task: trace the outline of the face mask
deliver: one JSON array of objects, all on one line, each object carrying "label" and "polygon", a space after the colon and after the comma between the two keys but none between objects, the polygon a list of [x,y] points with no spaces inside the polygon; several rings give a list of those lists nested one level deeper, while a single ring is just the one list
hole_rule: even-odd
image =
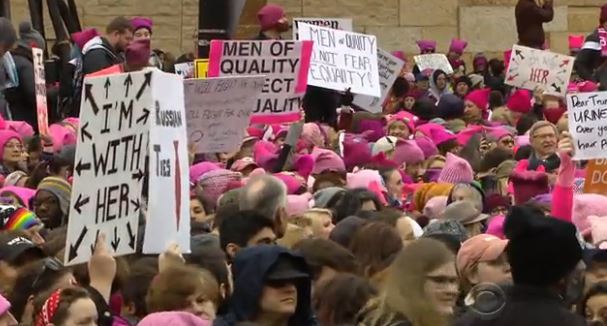
[{"label": "face mask", "polygon": [[556,108],[544,109],[544,115],[547,121],[548,121],[554,124],[557,124],[559,120],[563,115],[566,110],[565,108],[560,107]]}]

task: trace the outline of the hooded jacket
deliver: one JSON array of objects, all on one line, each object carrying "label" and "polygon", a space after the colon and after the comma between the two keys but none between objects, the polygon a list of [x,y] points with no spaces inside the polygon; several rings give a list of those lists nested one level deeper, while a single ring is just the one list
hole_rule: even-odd
[{"label": "hooded jacket", "polygon": [[[232,265],[232,270],[234,277],[234,288],[227,314],[216,319],[212,325],[217,326],[234,326],[243,321],[252,321],[259,312],[259,305],[266,276],[272,267],[276,264],[280,257],[290,257],[301,266],[301,270],[309,274],[308,268],[304,258],[291,252],[287,249],[279,246],[260,245],[244,249],[237,254]],[[311,279],[305,279],[297,283],[297,307],[295,312],[289,320],[288,326],[316,326],[317,322],[313,316],[311,306]]]}]

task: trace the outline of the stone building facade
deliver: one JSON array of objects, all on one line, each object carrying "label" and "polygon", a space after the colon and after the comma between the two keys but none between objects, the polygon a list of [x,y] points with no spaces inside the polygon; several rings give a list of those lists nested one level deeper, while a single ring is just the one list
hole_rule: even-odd
[{"label": "stone building facade", "polygon": [[[514,19],[514,6],[518,0],[270,0],[283,6],[290,17],[302,16],[311,17],[352,17],[356,31],[377,35],[380,47],[389,50],[403,50],[409,54],[417,54],[415,39],[437,39],[441,52],[447,49],[451,38],[459,37],[469,41],[466,55],[468,59],[476,52],[482,51],[491,56],[501,57],[504,50],[510,47],[516,40],[516,29]],[[139,15],[151,17],[155,22],[154,46],[179,54],[193,49],[198,15],[198,0],[77,0],[78,9],[83,25],[96,27],[101,30],[110,19],[118,15],[132,16]],[[544,26],[552,51],[567,53],[569,34],[587,34],[598,25],[599,8],[606,0],[554,0],[556,10],[553,22]],[[257,33],[256,12],[267,0],[247,0],[240,22],[237,38],[251,37]],[[17,23],[27,17],[27,0],[12,1],[13,22]],[[45,20],[48,39],[53,37],[48,13]]]}]

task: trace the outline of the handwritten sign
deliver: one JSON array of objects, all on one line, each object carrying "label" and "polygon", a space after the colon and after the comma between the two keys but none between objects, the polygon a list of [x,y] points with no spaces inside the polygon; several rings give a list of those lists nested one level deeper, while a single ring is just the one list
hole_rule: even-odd
[{"label": "handwritten sign", "polygon": [[565,97],[575,58],[561,54],[515,45],[514,44],[512,51],[506,76],[505,83],[509,85],[530,90],[534,90],[539,87],[547,93],[557,94]]},{"label": "handwritten sign", "polygon": [[183,63],[176,64],[174,65],[175,71],[175,73],[183,78],[183,79],[194,78],[194,62],[185,62]]},{"label": "handwritten sign", "polygon": [[420,71],[423,71],[428,69],[433,71],[436,70],[441,70],[448,74],[453,74],[453,69],[447,58],[445,54],[434,53],[432,54],[426,54],[414,56],[414,60]]},{"label": "handwritten sign", "polygon": [[385,51],[381,49],[378,49],[377,58],[378,56],[378,67],[381,91],[381,97],[375,97],[363,95],[356,95],[353,102],[356,105],[370,112],[375,113],[382,112],[382,106],[386,98],[389,94],[392,86],[399,75],[401,70],[405,63],[405,62]]},{"label": "handwritten sign", "polygon": [[607,195],[607,159],[598,159],[594,160],[590,160],[586,168],[586,176],[584,186],[584,193],[594,193],[603,195]]},{"label": "handwritten sign", "polygon": [[49,135],[48,114],[47,107],[46,84],[45,78],[44,59],[43,50],[38,48],[32,48],[33,61],[35,90],[37,113],[38,131],[44,135]]},{"label": "handwritten sign", "polygon": [[68,230],[65,255],[65,263],[69,265],[78,264],[89,260],[98,233],[103,232],[114,255],[134,254],[137,235],[139,217],[143,202],[141,197],[145,166],[146,147],[148,142],[148,118],[154,103],[150,87],[152,74],[148,72],[131,73],[96,77],[85,77],[83,84],[83,93],[80,116],[72,192],[70,204]]},{"label": "handwritten sign", "polygon": [[379,82],[377,55],[377,41],[375,36],[337,30],[301,23],[298,31],[300,39],[314,41],[314,49],[312,55],[308,83],[311,85],[341,91],[351,87],[351,93],[380,97],[381,93]]},{"label": "handwritten sign", "polygon": [[265,83],[265,76],[245,76],[237,77],[229,77],[211,78],[202,80],[192,79],[184,81],[184,92],[188,138],[190,142],[196,144],[196,153],[214,153],[231,152],[239,147],[242,140],[256,101]]},{"label": "handwritten sign", "polygon": [[194,77],[199,79],[203,79],[208,77],[208,76],[209,59],[197,59],[194,61],[195,71]]},{"label": "handwritten sign", "polygon": [[585,93],[569,94],[567,98],[569,129],[575,144],[575,158],[581,160],[604,158],[607,156],[607,92],[596,92],[594,93]]},{"label": "handwritten sign", "polygon": [[209,70],[209,77],[256,75],[266,75],[265,84],[260,95],[254,105],[250,123],[265,123],[270,124],[291,122],[299,120],[303,97],[306,91],[312,46],[312,41],[229,41],[213,40],[211,44]]},{"label": "handwritten sign", "polygon": [[185,113],[183,80],[176,75],[154,71],[152,80],[153,108],[150,116],[149,135],[149,189],[148,194],[149,208],[146,223],[143,253],[148,254],[163,253],[171,243],[177,243],[184,252],[190,252],[189,172]]},{"label": "handwritten sign", "polygon": [[299,39],[298,30],[299,23],[304,23],[317,26],[346,31],[352,31],[353,27],[352,18],[294,18],[292,32],[293,30],[293,39],[297,40]]}]

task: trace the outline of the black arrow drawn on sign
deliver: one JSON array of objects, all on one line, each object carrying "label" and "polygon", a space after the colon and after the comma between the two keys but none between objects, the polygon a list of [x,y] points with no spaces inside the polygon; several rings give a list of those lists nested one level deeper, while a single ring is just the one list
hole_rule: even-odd
[{"label": "black arrow drawn on sign", "polygon": [[105,91],[105,97],[107,100],[109,92],[109,88],[111,85],[110,79],[108,78],[106,78],[106,81],[104,85]]},{"label": "black arrow drawn on sign", "polygon": [[100,230],[97,230],[96,233],[94,240],[90,246],[91,254],[92,256],[94,253],[95,249],[97,240],[99,237]]},{"label": "black arrow drawn on sign", "polygon": [[81,139],[84,144],[85,139],[85,135],[89,140],[92,140],[92,135],[85,129],[88,127],[89,123],[87,122],[80,128],[81,130]]},{"label": "black arrow drawn on sign", "polygon": [[74,207],[74,208],[79,214],[83,213],[81,211],[82,206],[86,205],[90,200],[90,198],[88,197],[83,198],[82,195],[83,194],[79,194],[75,204]]},{"label": "black arrow drawn on sign", "polygon": [[84,239],[84,237],[88,231],[88,229],[84,226],[77,239],[75,243],[71,245],[70,244],[68,260],[71,261],[75,259],[78,255],[78,250],[82,243]]},{"label": "black arrow drawn on sign", "polygon": [[135,250],[135,246],[136,240],[135,234],[133,232],[130,221],[127,224],[127,228],[129,239],[129,248],[130,246],[132,250]]},{"label": "black arrow drawn on sign", "polygon": [[145,78],[144,82],[138,92],[136,96],[136,99],[139,100],[142,95],[144,90],[145,90],[146,86],[151,86],[151,82],[152,72],[148,72],[146,73],[145,74]]},{"label": "black arrow drawn on sign", "polygon": [[143,121],[142,125],[143,124],[144,126],[147,122],[150,112],[147,108],[144,108],[143,111],[144,112],[136,121],[136,123],[141,123]]},{"label": "black arrow drawn on sign", "polygon": [[88,100],[91,104],[92,109],[95,115],[99,112],[99,109],[94,98],[92,94],[92,89],[93,85],[91,84],[85,84],[85,101],[87,101]]},{"label": "black arrow drawn on sign", "polygon": [[82,163],[82,159],[81,158],[75,168],[78,174],[78,176],[81,176],[81,172],[85,170],[90,170],[91,166],[91,163]]},{"label": "black arrow drawn on sign", "polygon": [[522,55],[522,51],[520,50],[515,50],[515,54],[518,58],[519,56],[521,60],[523,60],[526,58]]},{"label": "black arrow drawn on sign", "polygon": [[111,245],[115,253],[117,250],[121,239],[119,237],[118,239],[117,230],[117,226],[115,226],[114,229],[114,238],[111,242]]},{"label": "black arrow drawn on sign", "polygon": [[128,74],[125,80],[123,85],[126,87],[125,93],[125,97],[128,97],[130,86],[133,85],[133,81],[131,75],[132,74]]},{"label": "black arrow drawn on sign", "polygon": [[136,212],[140,210],[141,203],[140,202],[139,198],[135,199],[137,200],[131,200],[131,202],[135,207],[134,212]]},{"label": "black arrow drawn on sign", "polygon": [[132,179],[135,179],[139,181],[139,182],[143,179],[144,175],[143,171],[140,169],[139,168],[138,172],[132,174]]},{"label": "black arrow drawn on sign", "polygon": [[554,88],[557,93],[560,93],[561,92],[561,88],[555,83],[554,82],[551,86]]}]

